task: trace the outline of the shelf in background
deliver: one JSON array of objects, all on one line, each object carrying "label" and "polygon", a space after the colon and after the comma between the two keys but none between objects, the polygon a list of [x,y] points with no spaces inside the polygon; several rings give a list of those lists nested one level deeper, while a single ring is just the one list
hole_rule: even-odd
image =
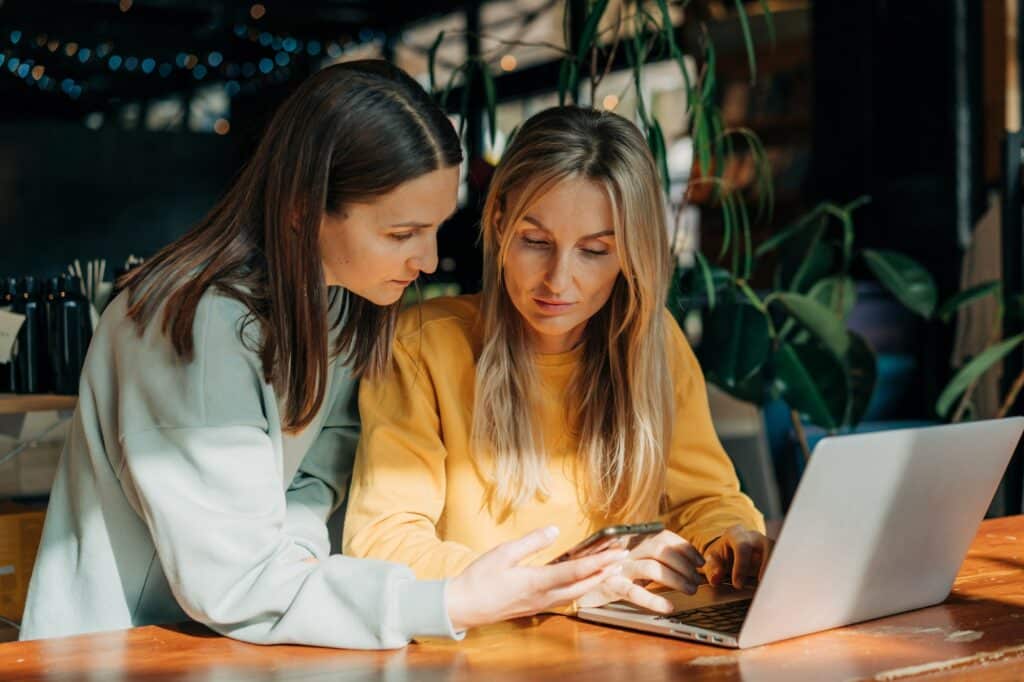
[{"label": "shelf in background", "polygon": [[77,403],[77,396],[67,395],[37,394],[11,394],[0,393],[0,414],[18,414],[22,413],[49,410],[73,410]]}]

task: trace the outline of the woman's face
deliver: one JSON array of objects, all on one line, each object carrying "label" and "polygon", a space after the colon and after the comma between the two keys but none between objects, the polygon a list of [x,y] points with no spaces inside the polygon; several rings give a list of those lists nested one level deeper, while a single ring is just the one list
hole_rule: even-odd
[{"label": "woman's face", "polygon": [[319,242],[326,284],[340,286],[380,306],[393,304],[400,299],[405,289],[423,272],[432,273],[437,267],[437,232],[439,227],[455,211],[459,176],[458,166],[433,171],[401,184],[397,188],[366,203],[354,203],[346,206],[341,216],[324,215],[321,222]]},{"label": "woman's face", "polygon": [[[530,206],[521,220],[506,228],[513,231],[504,266],[504,282],[512,302],[525,321],[531,345],[538,353],[557,353],[569,350],[581,340],[587,321],[606,304],[621,270],[613,228],[613,214],[610,200],[602,186],[590,180],[581,178],[562,181]],[[515,205],[515,192],[508,198],[511,205]]]}]

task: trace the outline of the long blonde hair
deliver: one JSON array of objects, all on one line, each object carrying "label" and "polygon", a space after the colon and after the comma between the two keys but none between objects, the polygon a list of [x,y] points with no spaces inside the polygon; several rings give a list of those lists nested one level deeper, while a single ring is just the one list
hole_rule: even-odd
[{"label": "long blonde hair", "polygon": [[667,452],[671,439],[673,397],[665,347],[664,306],[672,270],[663,201],[656,167],[638,128],[617,114],[573,107],[546,109],[528,120],[515,135],[494,174],[482,216],[484,258],[481,319],[486,336],[476,370],[472,443],[477,453],[491,453],[491,510],[503,518],[530,498],[548,496],[543,437],[535,417],[536,374],[522,319],[504,286],[503,267],[515,225],[544,193],[563,181],[582,177],[603,187],[608,193],[614,216],[614,230],[621,270],[608,302],[588,321],[583,342],[583,359],[570,383],[569,427],[578,439],[578,467],[584,476],[583,498],[591,517],[625,521],[645,519],[658,512],[664,487]]}]

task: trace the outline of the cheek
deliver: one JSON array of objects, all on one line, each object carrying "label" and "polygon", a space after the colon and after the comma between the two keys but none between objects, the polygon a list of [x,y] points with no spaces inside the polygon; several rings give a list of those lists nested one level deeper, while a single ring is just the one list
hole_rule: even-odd
[{"label": "cheek", "polygon": [[536,273],[539,269],[535,263],[536,257],[520,248],[512,248],[506,258],[503,268],[506,288],[512,293],[530,289],[536,277]]},{"label": "cheek", "polygon": [[585,283],[587,297],[595,310],[603,306],[609,298],[620,273],[621,269],[616,261],[606,262],[611,257],[606,257],[597,262],[590,264],[589,271],[586,277],[582,278]]}]

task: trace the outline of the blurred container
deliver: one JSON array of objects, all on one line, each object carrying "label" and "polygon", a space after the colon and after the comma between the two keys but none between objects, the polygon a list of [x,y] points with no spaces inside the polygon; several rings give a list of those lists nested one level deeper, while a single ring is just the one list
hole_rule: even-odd
[{"label": "blurred container", "polygon": [[92,328],[89,303],[81,292],[81,281],[76,277],[62,275],[53,281],[54,290],[47,298],[47,337],[48,353],[53,373],[53,390],[59,394],[76,394]]},{"label": "blurred container", "polygon": [[26,275],[19,284],[12,311],[26,316],[18,337],[17,348],[13,357],[14,381],[15,392],[24,393],[42,393],[49,390],[50,369],[48,360],[43,302],[40,296],[38,285],[34,277]]}]

